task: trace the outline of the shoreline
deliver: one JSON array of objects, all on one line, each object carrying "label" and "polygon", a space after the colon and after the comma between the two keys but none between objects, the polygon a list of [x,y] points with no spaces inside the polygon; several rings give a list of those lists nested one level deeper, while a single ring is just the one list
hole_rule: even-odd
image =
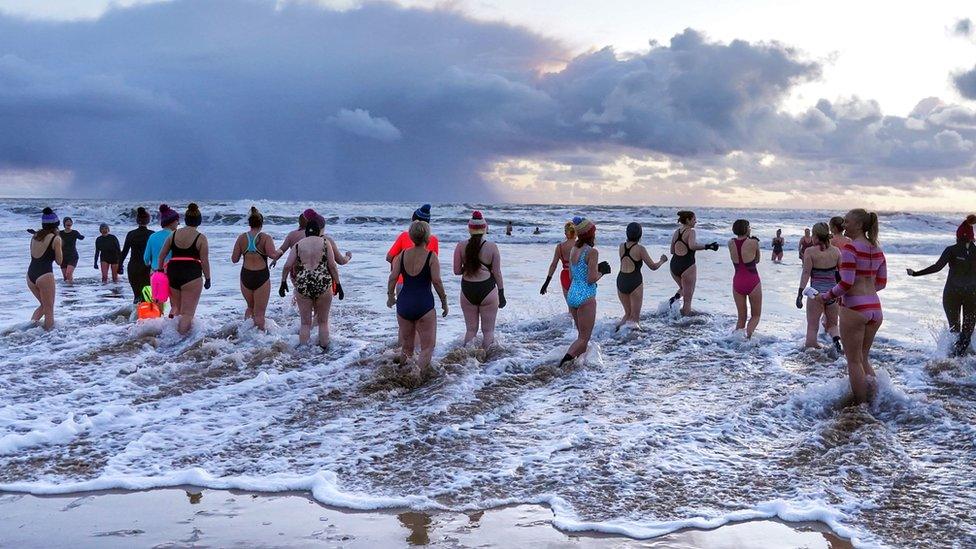
[{"label": "shoreline", "polygon": [[320,504],[308,492],[292,491],[269,493],[182,485],[144,490],[106,490],[44,495],[0,491],[0,544],[18,547],[57,547],[90,544],[106,547],[210,545],[214,546],[255,545],[277,547],[333,546],[350,547],[403,547],[421,545],[456,547],[564,546],[602,548],[656,547],[727,548],[816,547],[846,549],[853,547],[850,541],[831,531],[826,524],[818,522],[789,522],[776,518],[731,522],[713,529],[687,528],[645,540],[595,531],[567,532],[556,527],[554,513],[548,506],[536,504],[515,504],[475,511],[417,511],[402,507],[373,510],[355,510]]}]

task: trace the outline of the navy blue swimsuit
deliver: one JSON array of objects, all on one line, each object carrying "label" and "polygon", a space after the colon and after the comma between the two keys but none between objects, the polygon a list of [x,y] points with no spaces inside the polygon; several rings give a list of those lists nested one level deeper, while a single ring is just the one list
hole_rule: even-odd
[{"label": "navy blue swimsuit", "polygon": [[403,277],[403,284],[397,299],[396,308],[398,315],[406,320],[414,322],[419,320],[433,309],[435,305],[431,284],[430,258],[433,252],[428,252],[424,266],[418,274],[412,276],[405,270],[402,252],[400,258],[400,271]]}]

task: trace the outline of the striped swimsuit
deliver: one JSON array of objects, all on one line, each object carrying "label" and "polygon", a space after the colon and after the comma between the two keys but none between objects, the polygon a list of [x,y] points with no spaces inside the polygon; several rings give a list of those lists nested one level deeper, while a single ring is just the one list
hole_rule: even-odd
[{"label": "striped swimsuit", "polygon": [[[841,297],[841,304],[846,308],[859,312],[865,319],[867,323],[881,322],[883,318],[880,300],[876,292],[885,288],[887,280],[886,260],[883,252],[880,248],[861,241],[855,241],[851,244],[846,244],[842,250],[840,269],[840,282],[829,291],[826,298]],[[867,295],[847,295],[848,291],[852,288],[857,278],[873,278],[875,293]]]}]

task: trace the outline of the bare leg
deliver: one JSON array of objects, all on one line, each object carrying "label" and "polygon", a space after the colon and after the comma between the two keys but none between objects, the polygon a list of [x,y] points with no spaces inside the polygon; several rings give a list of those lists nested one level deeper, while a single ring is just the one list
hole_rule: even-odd
[{"label": "bare leg", "polygon": [[112,275],[112,279],[113,283],[117,283],[119,279],[119,275],[118,273],[120,265],[120,264],[116,263],[117,264],[110,264],[110,268]]},{"label": "bare leg", "polygon": [[629,296],[630,310],[630,321],[639,326],[640,316],[642,308],[643,296],[643,285],[636,288]]},{"label": "bare leg", "polygon": [[415,349],[415,343],[417,337],[416,323],[405,319],[398,315],[397,318],[399,329],[399,334],[401,346],[401,355],[404,362],[413,356]]},{"label": "bare leg", "polygon": [[171,287],[170,288],[170,303],[171,307],[170,316],[175,318],[181,314],[181,290]]},{"label": "bare leg", "polygon": [[681,276],[681,291],[683,299],[682,314],[686,316],[691,315],[691,304],[696,287],[697,275],[697,265],[691,265]]},{"label": "bare leg", "polygon": [[881,326],[882,322],[876,322],[865,325],[864,339],[862,345],[862,366],[865,376],[873,378],[876,378],[876,373],[870,363],[869,353],[876,335]]},{"label": "bare leg", "polygon": [[199,278],[183,285],[180,290],[180,307],[181,315],[178,324],[178,332],[184,335],[189,332],[202,292],[204,280]]},{"label": "bare leg", "polygon": [[818,299],[806,299],[806,314],[807,324],[805,344],[805,348],[820,348],[818,341],[819,325],[821,316],[825,314],[823,303]]},{"label": "bare leg", "polygon": [[253,317],[254,311],[254,293],[246,287],[244,285],[242,281],[240,284],[240,289],[246,303],[246,307],[244,315],[244,319],[248,319]]},{"label": "bare leg", "polygon": [[73,282],[73,274],[75,270],[75,265],[68,265],[62,269],[65,281],[69,282]]},{"label": "bare leg", "polygon": [[497,287],[486,297],[479,308],[479,312],[483,339],[482,348],[486,350],[493,344],[495,327],[498,311],[499,301]]},{"label": "bare leg", "polygon": [[737,313],[737,318],[735,330],[741,330],[746,327],[747,313],[747,297],[733,290],[732,294]]},{"label": "bare leg", "polygon": [[869,389],[862,364],[863,358],[863,349],[866,319],[859,313],[843,307],[840,312],[840,321],[841,335],[848,366],[849,380],[856,404],[868,402]]},{"label": "bare leg", "polygon": [[760,282],[748,296],[750,311],[750,315],[746,330],[746,334],[747,338],[751,338],[760,322],[762,310],[762,287]]},{"label": "bare leg", "polygon": [[103,284],[108,282],[108,275],[109,263],[102,261],[100,263],[101,279]]},{"label": "bare leg", "polygon": [[839,314],[840,306],[838,302],[836,302],[824,308],[825,326],[826,330],[831,337],[836,337],[840,335],[839,328]]},{"label": "bare leg", "polygon": [[35,298],[38,302],[38,306],[37,306],[32,314],[31,319],[32,322],[37,322],[43,315],[43,301],[40,292],[38,288],[35,284],[31,282],[29,277],[27,277],[27,284],[29,289]]},{"label": "bare leg", "polygon": [[471,303],[462,291],[460,297],[460,301],[465,323],[465,328],[464,345],[468,344],[476,337],[479,326],[479,308]]},{"label": "bare leg", "polygon": [[303,345],[308,343],[310,336],[310,332],[312,323],[313,305],[312,300],[296,291],[295,294],[296,303],[299,310],[300,321],[299,338],[299,344]]},{"label": "bare leg", "polygon": [[255,324],[259,329],[264,330],[266,322],[266,312],[271,292],[271,283],[270,280],[256,290],[253,291],[251,304],[252,308],[253,320]]},{"label": "bare leg", "polygon": [[437,319],[436,310],[431,310],[416,323],[420,341],[420,351],[417,362],[419,368],[422,371],[430,365],[434,348],[436,344]]},{"label": "bare leg", "polygon": [[596,310],[596,301],[594,297],[584,302],[576,311],[578,322],[578,336],[577,340],[573,342],[569,348],[568,353],[574,357],[578,357],[585,353],[595,324]]},{"label": "bare leg", "polygon": [[319,329],[318,337],[319,345],[324,348],[328,348],[330,342],[329,319],[330,311],[333,297],[331,291],[327,290],[323,295],[316,299],[314,306]]},{"label": "bare leg", "polygon": [[616,323],[615,329],[618,330],[630,320],[631,312],[630,296],[619,291],[616,293],[624,311],[622,318]]}]

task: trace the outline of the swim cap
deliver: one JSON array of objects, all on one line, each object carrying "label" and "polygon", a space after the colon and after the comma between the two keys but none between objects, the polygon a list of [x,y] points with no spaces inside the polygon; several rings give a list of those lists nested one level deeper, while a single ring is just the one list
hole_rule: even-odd
[{"label": "swim cap", "polygon": [[159,208],[160,216],[160,225],[164,228],[174,222],[179,222],[179,215],[176,211],[172,209],[166,204],[161,204]]},{"label": "swim cap", "polygon": [[42,225],[47,224],[51,224],[58,225],[60,222],[59,218],[55,212],[49,207],[45,207],[42,212],[41,221]]},{"label": "swim cap", "polygon": [[306,221],[310,221],[315,219],[318,215],[316,211],[311,208],[307,208],[301,215]]},{"label": "swim cap", "polygon": [[571,221],[572,222],[574,226],[580,224],[584,219],[583,217],[579,216],[574,216]]},{"label": "swim cap", "polygon": [[148,211],[143,207],[141,206],[137,208],[136,218],[137,224],[141,225],[145,225],[149,223],[151,219],[151,217]]},{"label": "swim cap", "polygon": [[474,211],[468,223],[468,229],[470,234],[475,235],[484,235],[487,231],[487,222],[484,218],[482,212],[478,211]]},{"label": "swim cap", "polygon": [[638,223],[632,222],[627,225],[626,230],[626,236],[628,241],[637,242],[639,241],[642,235],[642,226]]},{"label": "swim cap", "polygon": [[416,220],[424,221],[429,223],[431,219],[431,204],[424,204],[419,208],[415,211],[413,215]]},{"label": "swim cap", "polygon": [[582,218],[579,222],[575,224],[576,232],[578,237],[584,239],[588,237],[596,231],[596,226],[593,222],[586,218]]},{"label": "swim cap", "polygon": [[968,223],[968,221],[964,221],[958,226],[956,233],[957,240],[966,241],[970,241],[974,240],[974,231],[973,226]]}]

